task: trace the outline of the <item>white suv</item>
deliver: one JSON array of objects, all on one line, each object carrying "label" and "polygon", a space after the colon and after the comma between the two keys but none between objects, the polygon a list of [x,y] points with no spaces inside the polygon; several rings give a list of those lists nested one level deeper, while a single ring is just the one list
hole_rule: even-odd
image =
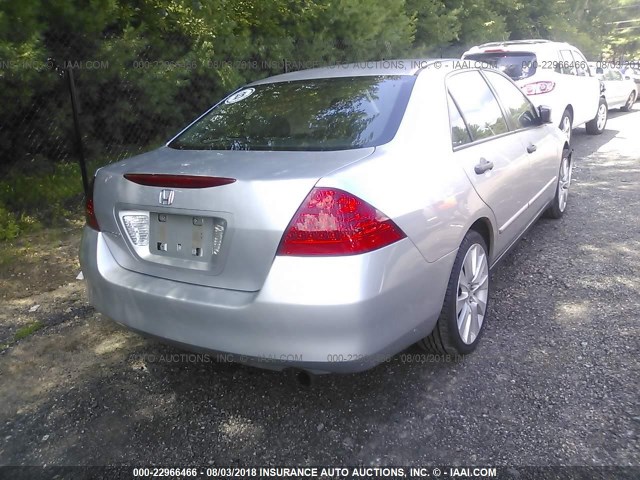
[{"label": "white suv", "polygon": [[551,108],[552,121],[571,138],[571,129],[585,124],[588,134],[600,134],[604,130],[607,120],[607,106],[599,80],[591,70],[583,54],[575,47],[570,44],[545,40],[516,40],[518,41],[494,42],[476,46],[465,52],[462,58],[466,60],[479,61],[499,69],[511,77],[536,106],[544,105]]}]

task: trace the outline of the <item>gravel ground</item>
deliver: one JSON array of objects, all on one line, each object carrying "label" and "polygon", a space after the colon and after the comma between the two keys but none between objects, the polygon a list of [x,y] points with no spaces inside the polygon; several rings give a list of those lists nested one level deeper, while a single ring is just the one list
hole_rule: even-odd
[{"label": "gravel ground", "polygon": [[[437,362],[413,347],[384,365],[362,374],[319,377],[312,388],[301,387],[287,375],[230,364],[190,362],[182,351],[129,333],[94,312],[84,301],[81,282],[71,280],[62,287],[30,297],[3,300],[4,322],[30,314],[46,327],[2,352],[0,362],[0,465],[99,465],[110,464],[217,465],[355,465],[455,464],[464,465],[603,465],[640,466],[640,378],[638,321],[640,280],[640,106],[632,114],[614,113],[603,136],[591,137],[576,129],[574,182],[568,211],[562,221],[540,220],[494,273],[491,314],[484,337],[476,353],[456,363]],[[36,312],[27,312],[33,304],[43,305]]]}]

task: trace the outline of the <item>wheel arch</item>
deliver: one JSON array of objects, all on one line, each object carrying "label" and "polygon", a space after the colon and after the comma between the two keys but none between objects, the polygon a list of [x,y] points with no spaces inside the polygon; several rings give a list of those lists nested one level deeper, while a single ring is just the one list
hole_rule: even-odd
[{"label": "wheel arch", "polygon": [[564,111],[568,111],[571,117],[572,124],[575,119],[574,110],[572,105],[570,104],[568,104],[563,111],[564,114]]},{"label": "wheel arch", "polygon": [[469,229],[475,231],[481,235],[486,242],[490,259],[493,259],[494,232],[494,230],[490,220],[486,217],[481,217],[472,224]]}]

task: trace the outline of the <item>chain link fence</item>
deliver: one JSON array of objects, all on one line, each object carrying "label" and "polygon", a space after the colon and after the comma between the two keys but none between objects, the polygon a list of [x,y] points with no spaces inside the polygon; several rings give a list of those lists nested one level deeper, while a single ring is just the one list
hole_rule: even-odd
[{"label": "chain link fence", "polygon": [[[112,51],[108,37],[100,48],[87,48],[86,44],[97,41],[71,35],[47,39],[49,55],[45,58],[0,58],[0,82],[2,86],[0,112],[0,241],[14,238],[34,225],[51,226],[61,225],[80,217],[83,201],[83,185],[80,165],[84,162],[90,178],[98,167],[153,149],[161,145],[226,92],[261,72],[257,69],[244,76],[234,74],[230,66],[221,60],[211,61],[193,58],[188,50],[166,53],[145,45],[141,39],[129,39],[128,44],[136,47],[132,52]],[[181,38],[167,38],[165,43],[179,45]],[[87,51],[101,50],[102,55],[89,57]],[[264,75],[273,73],[273,69],[266,68]]]}]

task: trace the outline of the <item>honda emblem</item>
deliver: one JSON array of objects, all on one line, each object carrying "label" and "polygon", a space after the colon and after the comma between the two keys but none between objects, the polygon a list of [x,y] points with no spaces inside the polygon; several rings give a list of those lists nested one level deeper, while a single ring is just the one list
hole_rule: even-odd
[{"label": "honda emblem", "polygon": [[173,202],[175,193],[174,190],[168,189],[164,189],[160,192],[159,199],[159,203],[162,205],[171,205]]}]

